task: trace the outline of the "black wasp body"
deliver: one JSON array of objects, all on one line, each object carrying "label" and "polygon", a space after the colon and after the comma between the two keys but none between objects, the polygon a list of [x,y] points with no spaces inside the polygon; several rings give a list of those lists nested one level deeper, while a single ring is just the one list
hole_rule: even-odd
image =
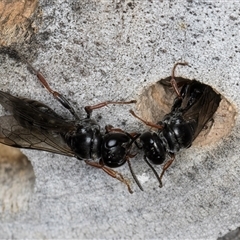
[{"label": "black wasp body", "polygon": [[[124,179],[122,175],[112,169],[121,166],[128,161],[131,172],[132,172],[130,164],[128,160],[131,156],[130,151],[132,144],[138,136],[134,133],[130,134],[119,129],[115,129],[111,126],[106,126],[106,132],[102,133],[98,124],[91,118],[91,114],[94,109],[100,108],[109,104],[126,104],[133,103],[136,101],[122,102],[105,102],[92,106],[85,107],[87,114],[86,119],[80,119],[64,96],[52,90],[41,73],[37,71],[27,62],[29,66],[36,75],[42,84],[62,105],[70,111],[75,118],[74,120],[64,119],[46,105],[37,101],[25,98],[16,97],[6,92],[0,91],[0,103],[11,115],[0,116],[0,142],[13,147],[42,150],[68,156],[75,157],[80,160],[84,160],[87,164],[101,169],[111,176],[126,184],[131,193],[131,190],[128,182]],[[139,183],[133,174],[134,179]]]},{"label": "black wasp body", "polygon": [[105,134],[101,134],[99,125],[92,118],[87,118],[79,120],[65,120],[46,105],[37,101],[25,98],[14,97],[11,94],[0,91],[0,103],[5,109],[10,111],[13,115],[2,116],[0,129],[1,129],[0,141],[5,144],[15,147],[23,148],[40,149],[75,157],[81,160],[95,160],[102,159],[105,165],[112,167],[118,167],[125,163],[124,161],[126,152],[124,148],[124,144],[127,146],[131,141],[130,136],[123,132],[109,132]]},{"label": "black wasp body", "polygon": [[[177,65],[186,65],[186,63],[178,63],[174,65],[172,76],[165,83],[168,87],[172,86],[178,96],[175,99],[170,113],[165,115],[162,120],[155,124],[147,122],[135,115],[132,110],[131,113],[148,125],[153,127],[158,128],[158,132],[150,131],[144,133],[139,137],[141,146],[144,152],[144,160],[150,165],[149,161],[154,164],[161,164],[166,160],[167,154],[171,158],[164,164],[162,172],[159,179],[160,186],[162,186],[161,180],[166,169],[171,165],[175,158],[175,153],[182,149],[190,147],[194,140],[199,134],[208,121],[211,120],[218,107],[222,97],[209,86],[194,80],[189,80],[181,78],[175,79],[174,72]],[[182,89],[179,91],[179,86]]]}]

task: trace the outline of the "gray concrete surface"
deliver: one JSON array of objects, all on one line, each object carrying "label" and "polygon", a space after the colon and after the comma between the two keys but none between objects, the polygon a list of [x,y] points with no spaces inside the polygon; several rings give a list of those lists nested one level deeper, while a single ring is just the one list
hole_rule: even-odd
[{"label": "gray concrete surface", "polygon": [[[239,90],[240,42],[239,37],[240,15],[240,3],[236,1],[163,1],[156,0],[128,1],[84,1],[40,1],[43,20],[35,39],[24,53],[35,67],[41,70],[53,88],[69,97],[80,114],[84,115],[83,106],[94,104],[107,100],[138,99],[145,88],[162,78],[169,76],[174,63],[178,61],[188,61],[192,67],[178,68],[178,75],[190,78],[195,78],[214,87],[239,109],[240,105]],[[0,238],[74,238],[83,239],[87,238],[182,239],[215,239],[238,227],[240,222],[239,206],[240,202],[239,193],[240,189],[239,132],[239,116],[231,134],[221,141],[204,148],[193,147],[179,153],[176,161],[164,176],[164,187],[160,190],[155,178],[142,159],[141,153],[132,160],[133,167],[141,181],[145,190],[141,192],[132,181],[134,193],[130,195],[125,186],[97,169],[94,169],[75,159],[39,151],[23,150],[24,153],[32,163],[36,179],[34,190],[30,199],[27,210],[20,207],[18,212],[5,211],[1,210]],[[1,55],[0,80],[0,88],[13,94],[43,101],[64,116],[68,115],[40,85],[24,64],[20,63]],[[128,114],[128,110],[135,106],[111,106],[94,112],[93,117],[99,120],[99,124],[103,127],[108,124],[123,128],[128,131],[144,131],[148,129]],[[119,171],[131,179],[127,166],[123,166]]]}]

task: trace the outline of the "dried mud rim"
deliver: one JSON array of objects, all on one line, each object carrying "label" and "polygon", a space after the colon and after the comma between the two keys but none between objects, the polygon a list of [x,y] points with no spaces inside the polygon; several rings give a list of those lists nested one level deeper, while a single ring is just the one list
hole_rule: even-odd
[{"label": "dried mud rim", "polygon": [[[155,84],[146,89],[141,95],[136,106],[138,115],[145,120],[155,123],[163,119],[164,115],[170,112],[173,102],[173,101],[176,96],[172,89],[165,87],[160,82],[172,78],[170,77],[159,81]],[[237,113],[235,107],[225,98],[221,95],[222,99],[218,108],[213,117],[213,123],[206,126],[201,132],[195,140],[192,145],[195,146],[204,146],[213,144],[219,141],[225,137],[229,135],[234,125]],[[175,77],[176,80],[181,78]],[[185,80],[190,80],[189,78]]]},{"label": "dried mud rim", "polygon": [[38,8],[38,0],[4,0],[0,2],[0,46],[9,46],[15,44],[22,43],[29,40],[34,33],[36,33],[37,29],[35,21],[37,15],[40,15],[37,10]]},{"label": "dried mud rim", "polygon": [[18,149],[7,146],[0,144],[0,214],[7,213],[14,213],[18,212],[22,210],[28,210],[28,204],[33,192],[35,181],[35,175],[31,163],[26,156],[21,153]]}]

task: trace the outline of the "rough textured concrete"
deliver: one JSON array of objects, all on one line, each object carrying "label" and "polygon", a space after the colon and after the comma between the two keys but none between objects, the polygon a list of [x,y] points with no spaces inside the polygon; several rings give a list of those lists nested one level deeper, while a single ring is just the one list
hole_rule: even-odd
[{"label": "rough textured concrete", "polygon": [[[34,66],[42,71],[53,88],[69,97],[80,114],[84,114],[83,106],[97,103],[107,100],[138,99],[144,89],[162,78],[169,76],[174,63],[179,60],[189,62],[191,67],[178,68],[178,75],[197,79],[214,87],[239,109],[240,43],[239,36],[240,14],[240,3],[236,1],[221,2],[195,1],[132,1],[78,1],[78,3],[61,1],[40,1],[43,21],[29,51],[23,52]],[[133,168],[142,182],[145,191],[141,192],[132,182],[134,192],[131,196],[124,185],[106,175],[98,169],[94,169],[75,159],[38,151],[23,151],[32,164],[36,178],[35,187],[28,205],[28,210],[22,208],[16,213],[1,210],[0,238],[137,238],[186,239],[215,239],[238,227],[240,218],[239,207],[240,203],[239,116],[230,136],[208,147],[199,148],[193,147],[181,152],[177,156],[177,160],[164,176],[164,188],[159,189],[155,178],[142,159],[141,153],[132,160]],[[51,96],[41,87],[34,75],[30,74],[25,65],[1,55],[0,88],[13,94],[43,101],[63,116],[67,114]],[[129,131],[144,131],[148,129],[131,116],[128,111],[132,106],[112,106],[94,112],[93,117],[99,120],[101,126],[111,124]],[[117,170],[132,179],[126,166]]]}]

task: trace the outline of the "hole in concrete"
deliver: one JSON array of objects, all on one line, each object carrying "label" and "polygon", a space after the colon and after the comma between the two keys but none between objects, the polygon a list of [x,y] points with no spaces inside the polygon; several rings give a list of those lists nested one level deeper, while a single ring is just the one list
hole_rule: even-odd
[{"label": "hole in concrete", "polygon": [[0,46],[9,46],[14,43],[21,43],[25,41],[30,40],[31,36],[36,32],[37,28],[37,23],[33,20],[39,18],[39,12],[37,12],[38,0],[10,0],[6,1],[0,1],[0,11],[1,15],[0,20]]},{"label": "hole in concrete", "polygon": [[[176,95],[170,87],[163,86],[162,82],[167,80],[172,77],[165,78],[167,79],[162,79],[155,84],[146,89],[141,95],[138,102],[136,107],[139,115],[141,117],[145,120],[155,123],[163,119],[164,115],[170,112],[174,99]],[[213,123],[206,126],[201,132],[195,140],[192,145],[199,146],[203,146],[208,145],[214,143],[227,136],[231,131],[234,125],[236,116],[236,112],[235,108],[227,99],[222,96],[222,99],[218,108],[213,118]],[[183,79],[179,77],[175,77],[176,80]]]},{"label": "hole in concrete", "polygon": [[21,210],[27,210],[29,200],[32,195],[33,190],[35,181],[35,177],[32,165],[25,155],[22,154],[18,149],[10,147],[0,144],[0,213],[7,212],[11,212],[15,213]]}]

